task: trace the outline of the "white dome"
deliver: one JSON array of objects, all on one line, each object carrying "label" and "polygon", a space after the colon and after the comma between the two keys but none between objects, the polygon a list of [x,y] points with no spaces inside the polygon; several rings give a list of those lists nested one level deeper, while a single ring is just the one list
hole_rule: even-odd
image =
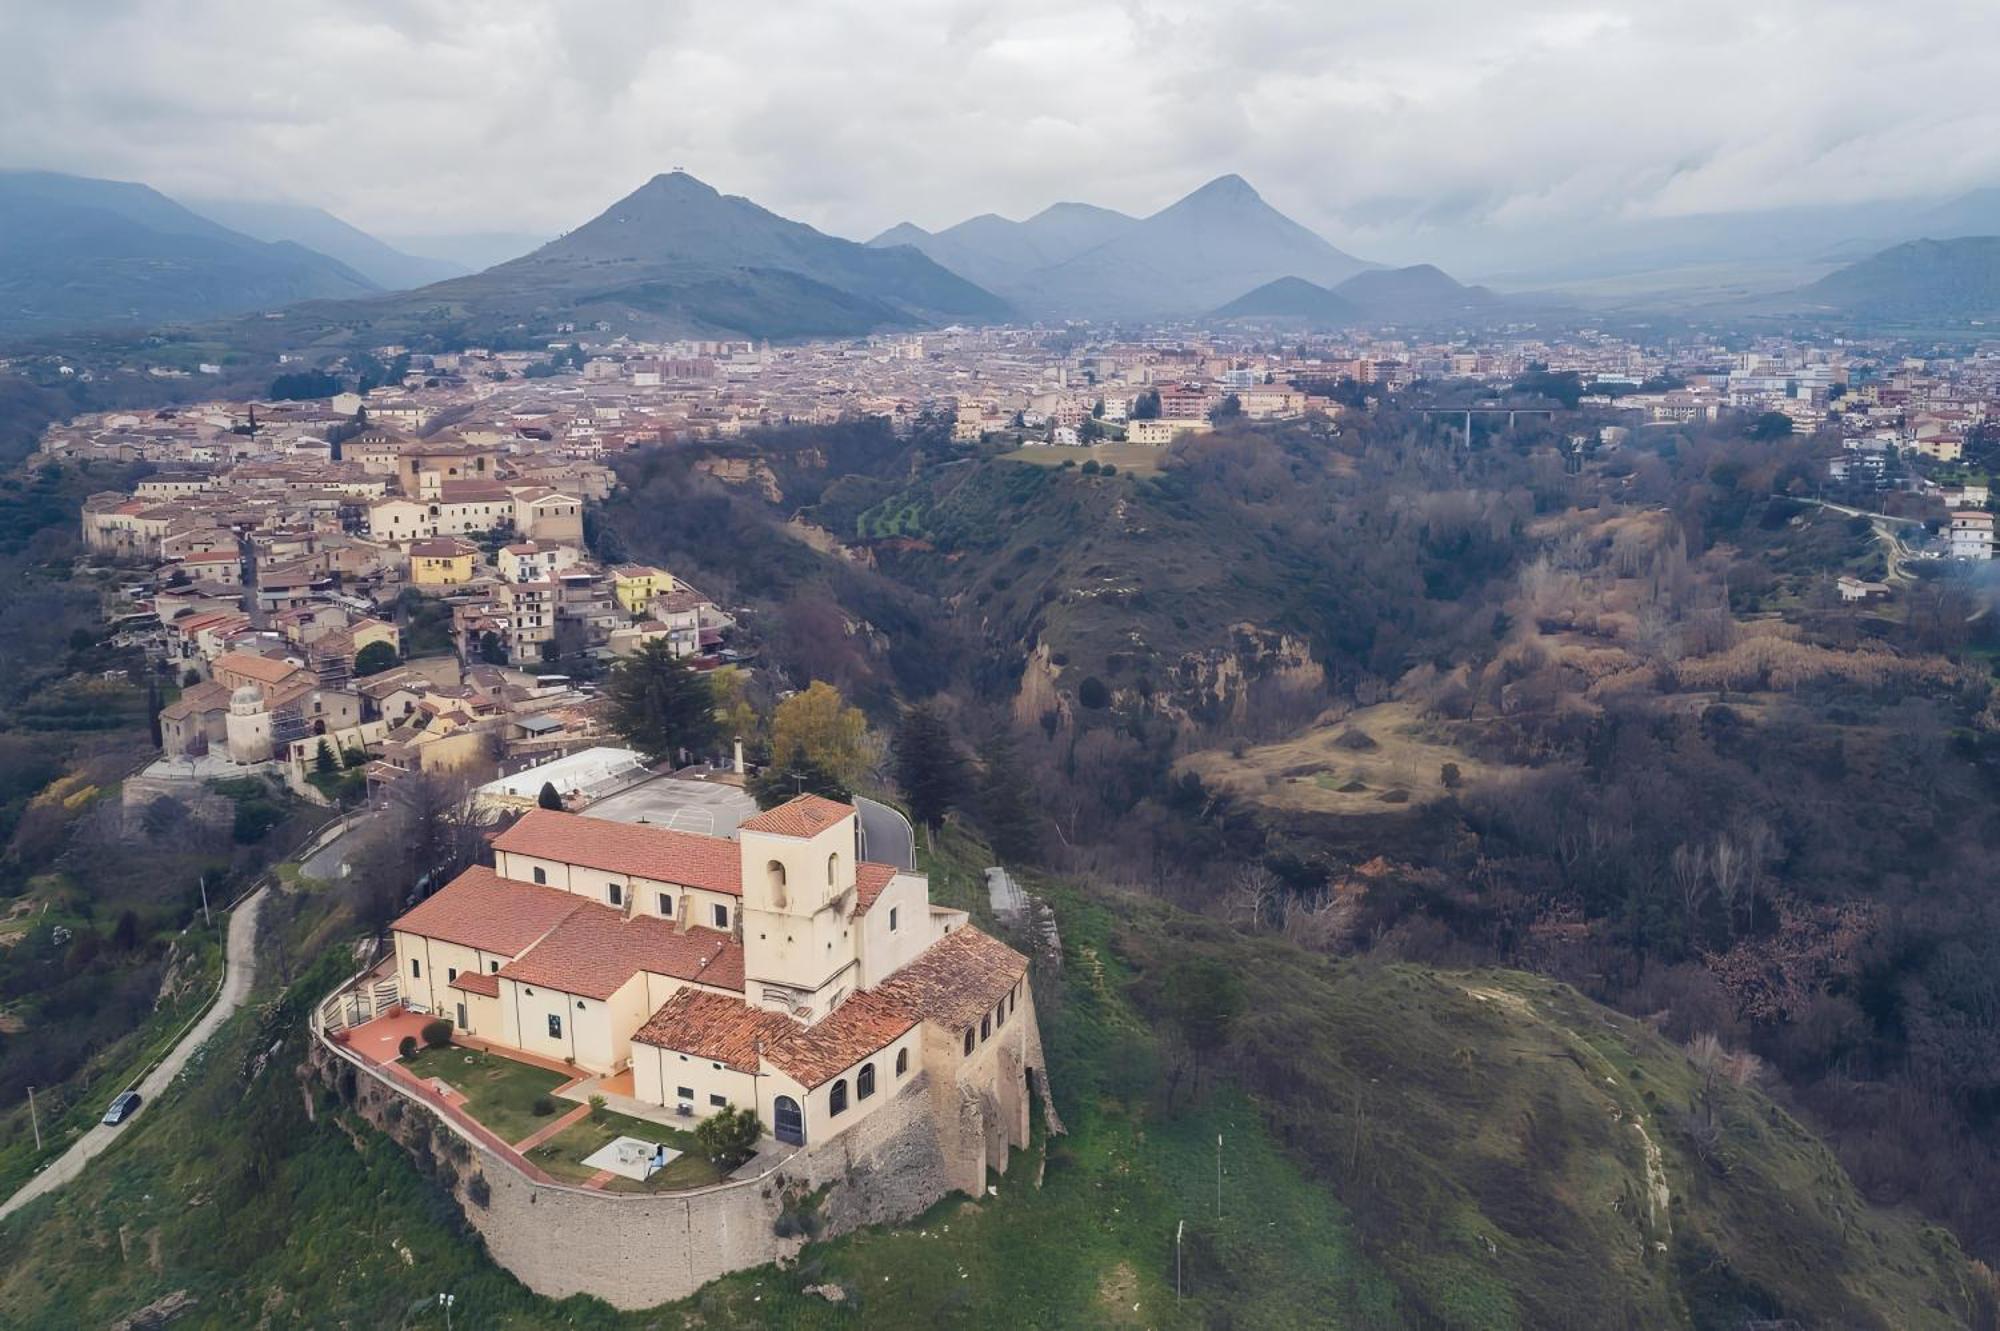
[{"label": "white dome", "polygon": [[257,708],[262,706],[263,700],[261,692],[255,685],[246,683],[233,691],[230,702],[232,709],[242,707]]}]

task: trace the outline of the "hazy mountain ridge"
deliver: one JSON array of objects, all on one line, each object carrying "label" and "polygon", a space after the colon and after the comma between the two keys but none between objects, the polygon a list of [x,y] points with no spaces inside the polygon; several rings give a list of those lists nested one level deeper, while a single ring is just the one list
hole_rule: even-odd
[{"label": "hazy mountain ridge", "polygon": [[1414,322],[1477,316],[1492,312],[1502,302],[1486,288],[1463,285],[1433,265],[1424,264],[1398,269],[1376,269],[1362,272],[1329,289],[1293,275],[1265,283],[1212,312],[1217,319],[1264,319],[1299,321],[1314,327],[1338,327],[1361,321]]},{"label": "hazy mountain ridge", "polygon": [[363,296],[377,288],[366,276],[331,258],[289,241],[266,242],[232,231],[143,185],[32,171],[0,171],[0,334],[32,334],[99,325],[143,326],[204,319],[316,298]]},{"label": "hazy mountain ridge", "polygon": [[344,264],[384,290],[401,290],[467,274],[473,269],[460,264],[406,253],[318,207],[273,201],[189,198],[181,201],[192,211],[230,229],[266,242],[291,241]]}]

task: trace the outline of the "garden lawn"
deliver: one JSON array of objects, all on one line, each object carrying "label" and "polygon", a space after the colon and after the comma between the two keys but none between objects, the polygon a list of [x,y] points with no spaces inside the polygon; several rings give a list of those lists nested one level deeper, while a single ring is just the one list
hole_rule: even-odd
[{"label": "garden lawn", "polygon": [[598,1172],[582,1162],[618,1137],[627,1136],[667,1146],[683,1154],[642,1182],[615,1176],[604,1185],[607,1191],[634,1192],[680,1191],[721,1182],[725,1175],[703,1155],[692,1133],[605,1109],[583,1119],[529,1152],[529,1158],[555,1178],[569,1182],[583,1182]]},{"label": "garden lawn", "polygon": [[[536,1116],[532,1107],[536,1099],[548,1095],[571,1078],[558,1073],[480,1051],[450,1046],[424,1049],[402,1063],[409,1071],[423,1078],[439,1078],[466,1096],[465,1110],[501,1138],[510,1143],[524,1139],[550,1122],[552,1116]],[[558,1115],[574,1107],[565,1101],[555,1101]]]}]

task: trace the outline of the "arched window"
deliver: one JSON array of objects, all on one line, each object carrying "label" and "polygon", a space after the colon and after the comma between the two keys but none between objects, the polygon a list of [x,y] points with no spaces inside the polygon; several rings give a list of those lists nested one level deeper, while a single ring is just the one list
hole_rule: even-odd
[{"label": "arched window", "polygon": [[970,1055],[974,1051],[975,1033],[969,1026],[964,1037],[963,1050],[966,1055]]},{"label": "arched window", "polygon": [[872,1062],[863,1066],[859,1071],[856,1078],[856,1089],[857,1099],[866,1099],[874,1094],[876,1087],[875,1069]]},{"label": "arched window", "polygon": [[908,1066],[908,1049],[906,1048],[898,1051],[895,1067],[895,1073],[899,1078],[907,1074]]},{"label": "arched window", "polygon": [[844,1079],[834,1083],[829,1096],[829,1116],[836,1116],[844,1112],[848,1105],[848,1086]]},{"label": "arched window", "polygon": [[774,904],[783,907],[787,900],[786,888],[787,884],[786,869],[781,861],[772,860],[767,863],[767,881]]},{"label": "arched window", "polygon": [[838,853],[834,852],[829,855],[827,863],[827,882],[829,887],[835,886],[838,881]]}]

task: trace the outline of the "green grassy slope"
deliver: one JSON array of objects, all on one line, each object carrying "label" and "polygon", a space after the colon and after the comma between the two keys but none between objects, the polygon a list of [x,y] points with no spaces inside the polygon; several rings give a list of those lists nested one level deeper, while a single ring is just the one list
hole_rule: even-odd
[{"label": "green grassy slope", "polygon": [[1336,965],[1273,940],[1244,938],[1134,902],[1116,934],[1117,945],[1145,974],[1196,954],[1244,976],[1248,1002],[1229,1059],[1279,1136],[1348,1206],[1365,1245],[1397,1284],[1418,1324],[1460,1327],[1741,1326],[1747,1319],[1792,1317],[1809,1326],[1908,1328],[1966,1325],[1975,1306],[1970,1268],[1950,1234],[1905,1216],[1869,1208],[1824,1146],[1762,1093],[1721,1081],[1713,1089],[1715,1138],[1704,1147],[1703,1079],[1684,1051],[1555,982],[1516,972],[1444,972],[1409,966]]}]

